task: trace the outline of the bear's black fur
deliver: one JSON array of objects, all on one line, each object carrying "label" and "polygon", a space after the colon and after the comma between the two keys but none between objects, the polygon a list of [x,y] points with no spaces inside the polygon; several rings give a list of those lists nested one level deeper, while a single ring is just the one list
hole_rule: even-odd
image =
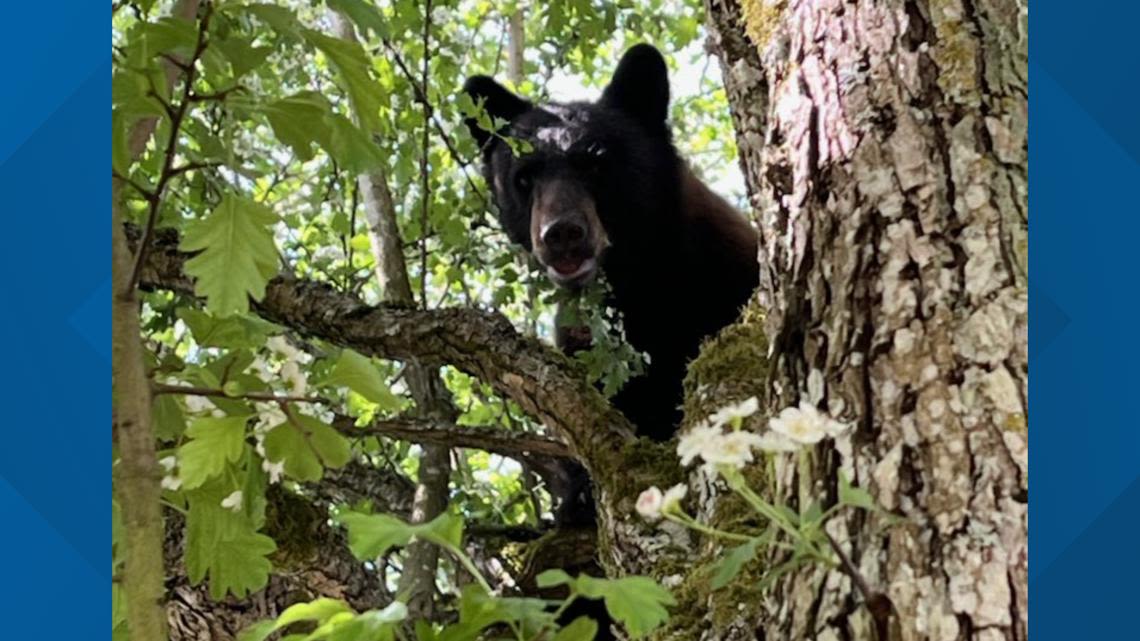
[{"label": "bear's black fur", "polygon": [[[612,401],[637,427],[639,434],[658,440],[669,440],[678,425],[686,363],[697,355],[701,341],[733,321],[758,284],[757,238],[747,219],[698,180],[674,149],[667,121],[669,90],[666,64],[657,49],[643,43],[627,51],[599,101],[537,106],[517,96],[484,75],[470,78],[463,89],[505,126],[494,133],[481,129],[473,118],[467,123],[482,150],[485,174],[507,235],[536,256],[554,282],[565,287],[576,288],[603,270],[613,292],[612,304],[622,313],[627,340],[650,357],[644,375],[631,379]],[[530,148],[516,155],[503,137],[525,141]]]}]

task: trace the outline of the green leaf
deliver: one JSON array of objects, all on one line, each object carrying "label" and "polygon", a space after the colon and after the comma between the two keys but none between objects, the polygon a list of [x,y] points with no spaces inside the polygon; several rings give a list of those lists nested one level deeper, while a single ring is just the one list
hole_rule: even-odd
[{"label": "green leaf", "polygon": [[665,606],[674,605],[675,601],[667,590],[648,577],[634,576],[615,579],[600,579],[584,575],[578,577],[577,582],[579,593],[588,598],[602,598],[610,615],[622,624],[633,638],[641,638],[664,623],[668,618],[669,614]]},{"label": "green leaf", "polygon": [[307,161],[313,157],[312,144],[317,141],[324,147],[329,146],[331,137],[325,117],[330,111],[330,106],[325,98],[314,92],[307,91],[298,93],[265,105],[262,109],[279,140],[293,149],[300,160]]},{"label": "green leaf", "polygon": [[155,436],[162,440],[173,441],[184,433],[186,426],[182,410],[175,395],[165,394],[154,396],[152,412]]},{"label": "green leaf", "polygon": [[275,325],[249,315],[234,315],[219,317],[204,311],[188,307],[180,307],[175,314],[184,321],[199,345],[204,347],[239,348],[257,348],[265,344],[267,337],[272,333],[279,331]]},{"label": "green leaf", "polygon": [[757,538],[732,549],[716,563],[710,585],[714,590],[722,588],[735,578],[743,566],[755,558],[757,547],[761,540]]},{"label": "green leaf", "polygon": [[436,544],[458,548],[462,542],[464,526],[464,521],[460,516],[446,511],[431,521],[416,528],[416,536]]},{"label": "green leaf", "polygon": [[222,542],[214,552],[214,561],[211,565],[209,571],[211,597],[216,600],[223,598],[227,591],[240,598],[264,586],[268,579],[272,566],[267,556],[276,550],[276,545],[270,537],[249,530],[237,534]]},{"label": "green leaf", "polygon": [[440,641],[466,641],[478,638],[480,631],[496,623],[511,622],[519,624],[529,635],[524,632],[524,637],[528,638],[543,627],[553,623],[553,614],[546,610],[546,603],[543,599],[495,597],[486,593],[482,588],[476,585],[468,585],[462,590],[459,608],[459,624],[447,627],[439,636]]},{"label": "green leaf", "polygon": [[241,457],[245,434],[245,425],[249,416],[227,416],[225,417],[206,417],[195,419],[186,432],[190,440],[179,448],[178,454],[179,464],[179,473],[184,489],[191,489],[201,486],[206,480],[219,474],[225,469],[227,464],[236,462]]},{"label": "green leaf", "polygon": [[266,620],[254,624],[246,628],[239,633],[237,637],[237,641],[263,641],[269,637],[276,629],[274,620]]},{"label": "green leaf", "polygon": [[336,599],[328,598],[319,598],[311,602],[295,604],[287,608],[278,618],[276,622],[276,630],[300,621],[315,621],[319,623],[323,623],[335,615],[346,612],[351,613],[352,609],[344,602]]},{"label": "green leaf", "polygon": [[245,11],[255,16],[260,20],[282,34],[295,36],[298,25],[295,14],[287,8],[281,6],[269,4],[254,4],[248,5],[228,4],[226,10]]},{"label": "green leaf", "polygon": [[325,467],[340,468],[351,459],[351,448],[347,440],[331,427],[313,417],[293,412],[288,421],[270,430],[265,436],[264,443],[267,459],[273,461],[283,461],[285,472],[296,480],[314,482],[321,479]]},{"label": "green leaf", "polygon": [[536,578],[536,583],[539,588],[546,588],[573,583],[574,579],[567,573],[560,569],[551,569],[540,573]]},{"label": "green leaf", "polygon": [[149,55],[156,56],[161,53],[174,52],[187,54],[192,52],[197,44],[198,32],[198,26],[192,21],[176,17],[165,17],[153,22],[142,23],[141,30]]},{"label": "green leaf", "polygon": [[845,473],[841,471],[839,475],[839,479],[838,498],[840,503],[847,506],[865,509],[875,511],[877,507],[873,498],[866,490],[851,485]]},{"label": "green leaf", "polygon": [[329,641],[360,641],[366,639],[370,641],[391,641],[394,637],[397,624],[405,619],[407,615],[407,608],[401,601],[394,601],[382,610],[371,610],[363,613],[349,620],[327,624],[313,633],[313,638],[323,638],[317,634],[323,634],[327,629]]},{"label": "green leaf", "polygon": [[371,60],[359,43],[332,37],[311,29],[303,29],[302,34],[307,41],[322,52],[329,60],[339,73],[344,82],[352,107],[364,132],[377,132],[382,126],[379,114],[384,95],[381,87],[371,75]]},{"label": "green leaf", "polygon": [[221,502],[235,489],[220,479],[216,479],[187,494],[189,509],[187,515],[185,561],[188,578],[196,584],[209,577],[211,598],[221,599],[227,591],[240,598],[264,586],[272,566],[267,557],[277,548],[272,539],[256,532],[249,519],[242,511],[235,512],[222,507]]},{"label": "green leaf", "polygon": [[330,133],[325,150],[341,165],[350,172],[363,173],[385,163],[385,158],[376,144],[372,142],[371,138],[347,119],[339,114],[329,113],[325,118]]},{"label": "green leaf", "polygon": [[585,616],[577,618],[568,626],[559,631],[552,641],[593,641],[597,635],[598,626],[595,620]]},{"label": "green leaf", "polygon": [[212,44],[218,48],[230,64],[234,79],[238,78],[261,65],[273,50],[271,47],[253,46],[251,40],[245,38],[236,37],[225,39]]},{"label": "green leaf", "polygon": [[396,517],[385,514],[365,514],[350,512],[340,516],[340,521],[348,529],[350,550],[360,560],[372,560],[382,555],[392,547],[402,547],[407,545],[415,533],[415,528]]},{"label": "green leaf", "polygon": [[329,7],[345,14],[364,32],[371,31],[382,37],[388,37],[389,29],[387,23],[376,7],[362,0],[328,0]]},{"label": "green leaf", "polygon": [[266,283],[277,272],[278,258],[271,225],[277,221],[277,216],[267,208],[253,201],[228,194],[215,210],[205,218],[190,224],[185,231],[180,247],[183,252],[202,252],[185,263],[185,272],[196,278],[195,293],[207,297],[207,309],[219,315],[249,311],[249,296],[259,301],[264,295]]},{"label": "green leaf", "polygon": [[356,392],[370,401],[379,405],[384,409],[391,410],[400,408],[400,400],[390,390],[382,375],[370,359],[351,349],[343,349],[330,375],[326,380],[327,384],[344,386]]}]

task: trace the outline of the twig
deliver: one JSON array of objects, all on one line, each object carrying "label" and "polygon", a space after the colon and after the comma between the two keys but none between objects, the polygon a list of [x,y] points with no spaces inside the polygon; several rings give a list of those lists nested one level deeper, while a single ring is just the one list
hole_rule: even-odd
[{"label": "twig", "polygon": [[[433,125],[447,148],[452,159],[459,164],[468,185],[480,198],[486,207],[489,203],[487,196],[470,175],[471,163],[458,152],[448,132],[444,129],[442,124],[433,112],[432,119]],[[429,104],[425,91],[420,85],[413,74],[407,66],[399,52],[388,39],[384,38],[382,42],[402,73],[408,81],[412,88],[415,101],[423,105]]]},{"label": "twig", "polygon": [[218,101],[223,101],[231,92],[242,91],[246,89],[241,85],[237,85],[211,93],[203,94],[193,93],[189,96],[189,100],[193,102]]},{"label": "twig", "polygon": [[157,383],[152,386],[154,395],[169,394],[177,394],[195,396],[220,397],[268,402],[284,402],[329,403],[325,399],[318,397],[313,397],[286,395],[278,395],[271,392],[248,392],[236,395],[227,394],[224,390],[204,387],[174,385]]},{"label": "twig", "polygon": [[422,241],[420,248],[421,277],[420,288],[421,305],[426,310],[428,306],[427,295],[427,238],[431,195],[430,188],[430,178],[428,172],[428,160],[432,114],[432,108],[428,99],[429,68],[431,56],[430,40],[432,0],[426,0],[422,35],[423,57],[421,76],[421,87],[423,115],[423,127],[421,145],[420,170],[421,174],[421,197],[422,201],[420,230]]},{"label": "twig", "polygon": [[887,639],[890,614],[893,608],[890,599],[883,593],[872,590],[866,580],[847,554],[840,547],[831,534],[823,530],[831,548],[839,557],[843,570],[852,580],[864,598],[867,607],[876,623],[879,634],[878,639]]},{"label": "twig", "polygon": [[177,149],[181,126],[191,102],[192,87],[195,79],[197,62],[207,46],[207,34],[214,4],[207,2],[203,10],[203,15],[200,22],[197,41],[194,51],[185,67],[185,75],[182,99],[171,117],[170,133],[160,176],[153,192],[143,236],[139,244],[130,278],[127,285],[131,290],[137,287],[143,264],[154,232],[163,193],[168,183],[173,176],[173,164]]},{"label": "twig", "polygon": [[113,169],[112,172],[113,178],[117,179],[125,183],[131,187],[141,195],[149,202],[153,201],[156,197],[153,191],[144,187],[132,179],[120,173]]},{"label": "twig", "polygon": [[221,166],[223,163],[215,162],[190,162],[178,167],[171,169],[170,173],[172,177],[191,171],[216,167]]}]

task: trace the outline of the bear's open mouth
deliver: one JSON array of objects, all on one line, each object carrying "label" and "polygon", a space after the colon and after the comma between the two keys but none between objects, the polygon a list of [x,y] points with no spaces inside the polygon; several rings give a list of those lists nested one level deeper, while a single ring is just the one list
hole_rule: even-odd
[{"label": "bear's open mouth", "polygon": [[548,275],[556,284],[564,286],[579,284],[591,277],[596,267],[596,261],[593,257],[584,259],[578,258],[562,258],[552,262],[547,268]]}]

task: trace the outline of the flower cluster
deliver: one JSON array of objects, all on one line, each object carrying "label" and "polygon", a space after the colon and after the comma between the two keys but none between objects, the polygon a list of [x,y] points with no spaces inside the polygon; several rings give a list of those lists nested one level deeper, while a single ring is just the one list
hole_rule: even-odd
[{"label": "flower cluster", "polygon": [[679,484],[670,488],[663,493],[658,487],[653,486],[644,491],[639,495],[636,505],[636,509],[646,520],[656,520],[666,513],[673,511],[679,507],[679,503],[687,495],[687,485]]},{"label": "flower cluster", "polygon": [[174,456],[166,456],[158,461],[159,465],[163,468],[164,475],[161,481],[161,488],[165,490],[176,491],[181,487],[182,481],[175,471],[177,464],[177,458]]},{"label": "flower cluster", "polygon": [[261,468],[269,475],[269,483],[274,484],[278,483],[284,474],[284,461],[273,462],[268,459],[264,444],[265,435],[273,429],[287,422],[287,417],[279,402],[261,402],[256,404],[258,412],[257,421],[254,425],[253,432],[256,443],[255,450],[262,459]]},{"label": "flower cluster", "polygon": [[266,345],[271,351],[281,356],[285,361],[279,371],[279,375],[290,383],[292,395],[304,395],[308,385],[306,377],[300,365],[308,361],[309,356],[289,343],[284,336],[279,335],[268,338]]},{"label": "flower cluster", "polygon": [[[740,429],[742,420],[758,411],[759,403],[754,396],[742,402],[722,408],[680,438],[677,449],[681,464],[686,467],[699,457],[712,469],[722,465],[738,469],[753,461],[753,450],[775,453],[796,451],[799,447],[817,443],[826,437],[835,437],[849,427],[822,413],[811,403],[801,402],[799,406],[786,408],[768,423],[769,430],[764,435]],[[733,427],[732,431],[723,430],[726,425]]]}]

